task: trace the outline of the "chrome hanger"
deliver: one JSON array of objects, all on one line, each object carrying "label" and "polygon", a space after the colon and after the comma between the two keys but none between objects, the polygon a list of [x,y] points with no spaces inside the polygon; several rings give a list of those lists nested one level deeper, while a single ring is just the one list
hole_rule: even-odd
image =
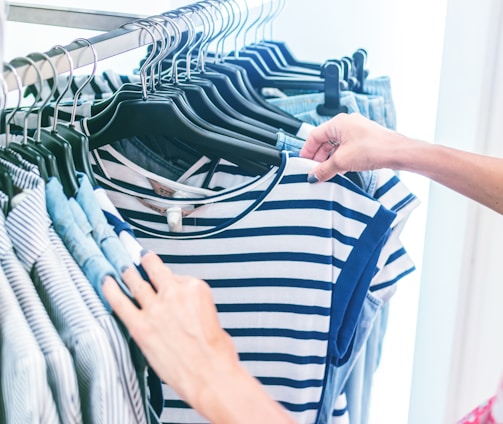
[{"label": "chrome hanger", "polygon": [[[13,119],[16,113],[21,107],[22,91],[22,87],[23,85],[21,79],[14,66],[7,62],[3,62],[3,67],[9,70],[13,76],[16,82],[18,97],[17,103],[10,114],[5,116],[5,147],[8,147],[10,140],[10,126]],[[5,101],[5,107],[7,107],[7,95]]]}]

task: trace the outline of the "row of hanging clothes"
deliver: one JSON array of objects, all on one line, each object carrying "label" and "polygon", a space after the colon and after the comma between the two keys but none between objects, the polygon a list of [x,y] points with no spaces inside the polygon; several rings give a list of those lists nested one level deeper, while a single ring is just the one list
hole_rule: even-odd
[{"label": "row of hanging clothes", "polygon": [[[2,422],[202,423],[206,421],[155,375],[110,309],[100,290],[104,278],[121,279],[121,272],[133,265],[141,271],[140,256],[144,248],[156,252],[175,273],[194,275],[210,283],[222,326],[232,337],[243,365],[299,423],[367,423],[373,375],[379,363],[389,304],[398,282],[415,268],[400,240],[400,233],[418,201],[394,171],[388,169],[339,175],[328,181],[310,185],[306,177],[315,164],[298,154],[311,129],[341,112],[358,112],[394,130],[396,121],[389,77],[370,78],[366,66],[367,51],[358,49],[352,56],[315,63],[298,61],[287,44],[266,36],[287,0],[263,3],[256,19],[236,0],[204,1],[129,24],[152,39],[145,56],[128,76],[111,70],[96,74],[97,54],[90,40],[80,39],[95,55],[93,74],[74,76],[71,57],[62,45],[54,48],[65,54],[71,69],[68,75],[58,75],[52,59],[43,52],[15,59],[35,68],[38,82],[26,88],[12,63],[4,63],[4,74],[14,75],[18,85],[16,107],[3,107],[0,159],[0,249],[0,325],[2,337]],[[41,60],[54,71],[52,77],[44,80],[34,60]],[[22,95],[34,99],[32,105],[20,107]],[[234,49],[227,51],[228,40],[234,40]]]}]

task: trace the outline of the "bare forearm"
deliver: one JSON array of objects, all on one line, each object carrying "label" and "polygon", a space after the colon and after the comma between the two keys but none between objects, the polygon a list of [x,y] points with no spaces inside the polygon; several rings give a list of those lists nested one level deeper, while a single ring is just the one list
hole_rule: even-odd
[{"label": "bare forearm", "polygon": [[425,176],[502,214],[503,214],[503,159],[466,152],[440,145],[431,144],[418,140],[404,138],[403,142],[398,143],[394,162],[392,167],[396,169],[414,172]]},{"label": "bare forearm", "polygon": [[313,170],[308,178],[309,182],[324,181],[332,177],[337,173],[344,173],[348,171],[362,171],[385,168],[415,172],[429,178],[498,212],[503,214],[503,158],[496,158],[467,152],[410,138],[385,128],[357,114],[339,114],[329,121],[314,129],[309,136],[301,152],[302,156],[320,162]]},{"label": "bare forearm", "polygon": [[293,424],[294,420],[280,404],[271,399],[259,382],[242,367],[238,365],[219,374],[214,384],[210,385],[198,396],[196,409],[214,424],[233,424],[238,422],[242,424]]}]

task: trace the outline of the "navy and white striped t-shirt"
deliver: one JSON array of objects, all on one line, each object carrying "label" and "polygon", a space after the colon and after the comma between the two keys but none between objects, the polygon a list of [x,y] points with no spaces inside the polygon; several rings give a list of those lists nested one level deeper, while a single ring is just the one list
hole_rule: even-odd
[{"label": "navy and white striped t-shirt", "polygon": [[[100,181],[123,217],[132,225],[141,244],[155,252],[177,273],[194,275],[207,281],[212,288],[221,323],[233,338],[243,365],[258,378],[272,397],[283,404],[299,422],[315,422],[328,363],[342,362],[351,352],[351,341],[360,310],[371,280],[376,272],[377,259],[397,214],[388,210],[340,174],[326,183],[308,184],[307,175],[315,164],[310,160],[290,157],[285,153],[282,165],[248,183],[195,199],[160,198],[137,192],[126,185],[100,177]],[[203,418],[185,404],[168,386],[164,386],[164,409],[161,418],[163,422],[205,422]],[[181,230],[177,232],[169,231],[166,219],[166,209],[178,206],[187,211]]]}]

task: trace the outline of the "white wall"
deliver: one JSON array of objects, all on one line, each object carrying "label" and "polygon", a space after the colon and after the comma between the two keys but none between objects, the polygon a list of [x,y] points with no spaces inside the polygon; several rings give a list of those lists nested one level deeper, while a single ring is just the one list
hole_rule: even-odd
[{"label": "white wall", "polygon": [[[501,217],[437,185],[433,185],[430,198],[418,327],[414,380],[411,402],[411,423],[451,423],[488,397],[495,390],[503,365],[503,345],[501,336],[503,287],[501,280],[501,248],[502,232]],[[500,31],[502,20],[501,1],[482,0],[474,7],[473,3],[463,0],[450,0],[448,13],[436,136],[438,142],[472,151],[503,156],[501,108],[503,99],[503,66],[501,62],[503,41]]]}]

